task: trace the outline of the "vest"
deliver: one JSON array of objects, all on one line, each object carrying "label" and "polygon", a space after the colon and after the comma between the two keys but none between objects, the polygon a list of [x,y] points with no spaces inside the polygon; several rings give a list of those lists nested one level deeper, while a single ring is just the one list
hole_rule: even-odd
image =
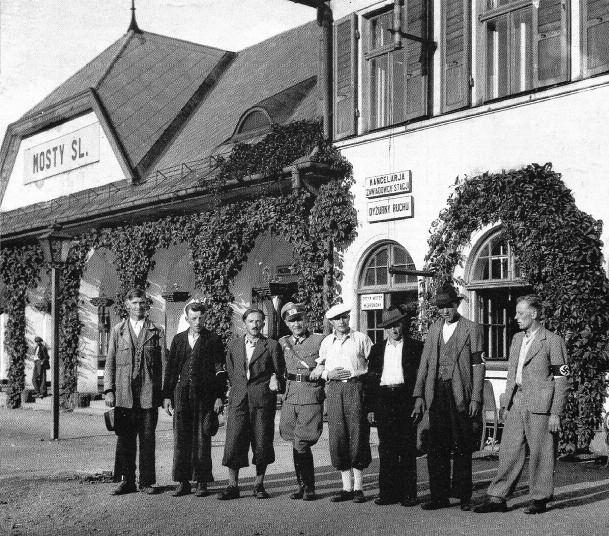
[{"label": "vest", "polygon": [[456,362],[456,337],[455,339],[456,329],[446,343],[443,339],[443,330],[440,330],[438,344],[438,353],[439,357],[437,378],[444,381],[451,380]]}]

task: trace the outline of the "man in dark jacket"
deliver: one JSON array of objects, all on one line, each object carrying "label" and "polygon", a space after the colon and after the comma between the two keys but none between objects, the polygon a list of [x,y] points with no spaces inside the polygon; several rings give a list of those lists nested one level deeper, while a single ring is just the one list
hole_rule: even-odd
[{"label": "man in dark jacket", "polygon": [[265,499],[269,497],[264,488],[263,482],[267,466],[276,459],[273,447],[274,423],[277,393],[282,390],[282,384],[284,377],[284,361],[281,349],[277,341],[264,337],[261,332],[265,322],[265,314],[260,309],[248,308],[242,316],[246,331],[245,336],[234,339],[229,345],[226,358],[227,375],[230,385],[225,449],[222,464],[228,468],[229,485],[219,496],[220,500],[237,499],[240,495],[238,484],[239,469],[248,466],[248,451],[250,446],[253,452],[253,463],[256,467],[256,476],[253,494],[257,499]]},{"label": "man in dark jacket", "polygon": [[366,403],[368,410],[368,419],[371,424],[377,422],[380,468],[379,479],[380,495],[374,502],[378,505],[385,505],[400,502],[404,506],[414,506],[417,502],[416,433],[417,428],[411,417],[413,406],[413,391],[423,346],[422,342],[405,336],[405,320],[408,314],[397,308],[391,308],[383,312],[381,327],[387,329],[387,339],[377,342],[373,347],[369,356],[369,363],[366,386]]},{"label": "man in dark jacket", "polygon": [[50,368],[48,352],[42,338],[37,335],[34,340],[36,344],[34,367],[32,377],[32,382],[35,392],[35,396],[42,398],[47,395],[47,384],[46,371]]},{"label": "man in dark jacket", "polygon": [[176,497],[191,494],[191,478],[196,482],[196,496],[201,497],[207,495],[207,482],[212,482],[211,438],[218,429],[218,413],[222,410],[226,383],[224,369],[224,349],[219,337],[204,327],[205,304],[199,302],[192,302],[185,307],[185,315],[190,329],[176,335],[172,341],[163,384],[163,407],[170,416],[173,408],[174,447],[173,478],[180,483],[172,495]]}]

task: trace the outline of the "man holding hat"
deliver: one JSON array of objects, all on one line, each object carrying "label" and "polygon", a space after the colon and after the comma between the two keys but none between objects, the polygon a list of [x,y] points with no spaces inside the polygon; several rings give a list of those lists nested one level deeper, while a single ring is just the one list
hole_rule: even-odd
[{"label": "man holding hat", "polygon": [[356,503],[362,503],[366,501],[362,489],[362,471],[371,463],[371,454],[369,442],[369,426],[364,405],[364,376],[367,372],[368,358],[373,344],[367,335],[351,329],[349,325],[350,315],[350,307],[343,304],[335,304],[324,314],[330,321],[333,331],[321,342],[319,363],[324,364],[321,377],[329,382],[327,393],[328,398],[327,407],[331,461],[333,466],[341,472],[343,490],[331,499],[332,503],[352,500]]},{"label": "man holding hat", "polygon": [[368,419],[371,424],[377,422],[380,468],[379,479],[380,495],[374,501],[378,506],[400,502],[404,507],[417,505],[416,432],[417,428],[410,417],[413,407],[413,393],[423,346],[422,342],[405,336],[405,321],[409,313],[403,311],[395,307],[383,311],[381,327],[386,329],[387,339],[379,341],[373,346],[369,358],[369,367],[367,377],[367,397]]},{"label": "man holding hat", "polygon": [[[480,413],[485,369],[482,359],[483,349],[481,327],[458,314],[457,310],[461,299],[452,286],[448,285],[439,289],[436,295],[434,305],[438,307],[441,318],[431,326],[426,338],[413,395],[415,399],[412,416],[418,421],[426,408],[429,412],[430,430],[427,460],[429,473],[431,500],[421,506],[424,510],[431,510],[448,507],[450,496],[459,497],[461,510],[469,510],[472,491],[472,447],[473,443],[472,420]],[[452,451],[454,460],[452,479],[450,459]]]},{"label": "man holding hat", "polygon": [[280,434],[283,439],[292,443],[294,464],[299,489],[291,495],[291,499],[302,499],[308,501],[315,499],[314,476],[314,466],[311,448],[318,440],[322,432],[323,415],[324,387],[318,375],[314,373],[321,343],[326,336],[309,332],[304,305],[289,302],[280,309],[282,318],[292,333],[281,338],[279,342],[283,350],[286,367],[286,376],[287,382],[280,419]]}]

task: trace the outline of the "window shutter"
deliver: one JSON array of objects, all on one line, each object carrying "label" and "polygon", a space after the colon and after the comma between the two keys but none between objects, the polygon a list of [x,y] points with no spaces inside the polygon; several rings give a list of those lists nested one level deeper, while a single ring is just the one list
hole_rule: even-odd
[{"label": "window shutter", "polygon": [[[427,115],[428,75],[428,50],[425,44],[408,38],[403,40],[405,50],[406,78],[406,119],[408,120]],[[428,38],[428,25],[427,0],[406,0],[405,4],[404,31],[409,34],[426,39]]]},{"label": "window shutter", "polygon": [[608,0],[583,0],[583,7],[585,11],[584,16],[583,45],[582,49],[584,68],[583,67],[584,76],[590,76],[608,71],[609,57],[609,4]]},{"label": "window shutter", "polygon": [[561,82],[568,79],[568,39],[567,24],[568,8],[566,0],[540,0],[538,9],[534,7],[535,34],[533,39],[535,71],[535,86],[540,87]]},{"label": "window shutter", "polygon": [[337,21],[334,26],[333,65],[334,71],[333,76],[334,130],[334,140],[356,134],[357,70],[357,56],[356,43],[357,19],[354,13]]},{"label": "window shutter", "polygon": [[469,28],[470,0],[446,0],[442,5],[442,94],[441,103],[443,113],[468,106],[470,101],[470,46],[469,42],[470,36]]}]

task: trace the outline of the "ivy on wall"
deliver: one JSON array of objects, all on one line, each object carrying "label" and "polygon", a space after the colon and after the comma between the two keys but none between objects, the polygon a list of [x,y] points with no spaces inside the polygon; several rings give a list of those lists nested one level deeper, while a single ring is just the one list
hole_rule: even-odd
[{"label": "ivy on wall", "polygon": [[[237,178],[260,173],[266,177],[277,175],[282,169],[302,156],[314,155],[316,161],[328,164],[337,178],[320,187],[316,196],[305,189],[294,190],[285,195],[262,194],[252,199],[216,205],[208,211],[188,216],[169,216],[156,220],[127,226],[97,230],[74,238],[66,267],[62,272],[58,294],[60,306],[60,354],[62,377],[61,399],[63,407],[70,406],[71,395],[76,392],[79,355],[78,347],[82,324],[78,314],[79,289],[88,254],[93,249],[106,248],[114,253],[114,265],[121,283],[116,302],[121,313],[125,294],[133,286],[145,287],[148,276],[154,266],[153,256],[157,250],[185,242],[188,247],[199,293],[209,304],[206,316],[207,324],[226,340],[230,336],[232,313],[231,283],[242,268],[259,235],[269,230],[293,245],[295,271],[298,275],[299,298],[307,304],[315,324],[321,325],[325,305],[333,296],[335,285],[341,275],[335,266],[327,261],[329,245],[342,249],[355,237],[356,216],[350,187],[353,183],[351,166],[330,143],[323,141],[319,122],[298,122],[289,125],[275,126],[267,137],[252,146],[236,145],[229,157],[216,159],[219,186]],[[11,318],[21,318],[25,326],[24,307],[16,303],[6,310]],[[42,265],[42,258],[28,260],[27,274],[37,274]],[[25,359],[25,350],[23,346],[13,346],[16,366]],[[12,265],[4,262],[1,267],[3,278]],[[23,258],[16,254],[11,262],[21,265]],[[25,285],[23,276],[14,283],[19,288]],[[14,251],[29,251],[26,247]]]},{"label": "ivy on wall", "polygon": [[[445,208],[432,226],[426,267],[438,273],[433,287],[452,279],[456,267],[464,262],[462,252],[469,243],[472,233],[486,226],[499,223],[504,238],[514,249],[517,264],[523,277],[544,301],[545,327],[562,335],[566,341],[571,372],[569,394],[562,420],[560,447],[562,452],[569,453],[588,448],[594,430],[600,425],[608,384],[604,374],[608,371],[608,279],[604,271],[601,235],[603,224],[577,208],[572,194],[549,163],[543,166],[533,164],[522,169],[458,180]],[[429,320],[435,309],[425,303],[423,309],[425,319]]]}]

